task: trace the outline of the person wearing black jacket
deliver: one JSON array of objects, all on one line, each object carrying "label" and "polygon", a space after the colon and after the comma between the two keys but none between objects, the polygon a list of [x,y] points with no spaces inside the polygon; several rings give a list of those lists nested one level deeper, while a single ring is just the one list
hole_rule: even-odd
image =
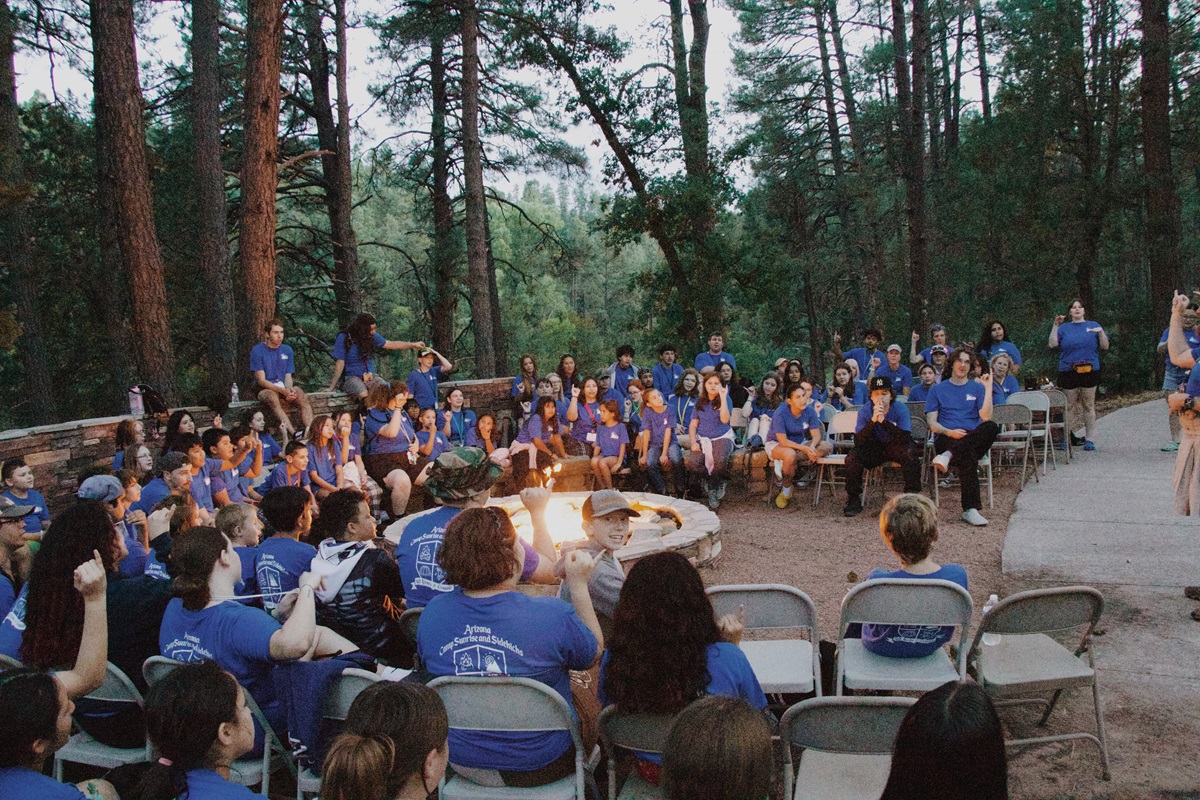
[{"label": "person wearing black jacket", "polygon": [[845,516],[855,516],[862,512],[863,477],[865,470],[889,463],[899,463],[905,482],[904,492],[919,493],[921,488],[921,470],[918,445],[912,439],[910,414],[905,404],[895,402],[895,391],[890,380],[883,376],[871,377],[869,384],[869,402],[859,407],[854,440],[855,445],[845,460],[845,477],[848,499],[843,512]]},{"label": "person wearing black jacket", "polygon": [[317,623],[328,627],[357,644],[362,651],[394,666],[411,667],[413,649],[402,633],[399,618],[404,609],[403,583],[394,557],[375,543],[376,527],[367,495],[356,489],[349,488],[331,492],[321,504],[321,513],[312,529],[312,541],[319,541],[317,554],[313,559],[310,571],[323,577],[323,585],[317,592]]}]

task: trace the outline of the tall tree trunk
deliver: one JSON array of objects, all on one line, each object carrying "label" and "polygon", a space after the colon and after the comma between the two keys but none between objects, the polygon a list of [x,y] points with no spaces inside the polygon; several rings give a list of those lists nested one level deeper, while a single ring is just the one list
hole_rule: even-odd
[{"label": "tall tree trunk", "polygon": [[199,266],[206,285],[207,369],[210,396],[215,396],[227,390],[236,379],[237,337],[232,275],[228,242],[224,169],[222,159],[220,124],[221,108],[219,51],[220,45],[220,0],[193,0],[191,53],[193,73],[192,104],[195,178],[198,213]]},{"label": "tall tree trunk", "polygon": [[462,34],[462,115],[463,167],[465,190],[468,281],[475,351],[477,377],[494,377],[498,372],[493,342],[494,328],[487,246],[487,211],[482,168],[482,144],[479,131],[479,67],[478,42],[479,24],[476,0],[460,0]]},{"label": "tall tree trunk", "polygon": [[950,127],[947,132],[947,147],[952,150],[958,148],[961,110],[961,90],[963,51],[964,27],[964,15],[961,7],[956,15],[957,22],[956,42],[953,69],[951,100],[952,114]]},{"label": "tall tree trunk", "polygon": [[59,415],[37,300],[37,290],[28,223],[27,206],[32,190],[25,179],[19,113],[16,94],[15,49],[15,20],[6,0],[0,0],[0,183],[10,195],[0,212],[0,263],[6,264],[22,332],[17,344],[25,377],[28,396],[36,400],[28,405],[33,424],[45,424],[58,421]]},{"label": "tall tree trunk", "polygon": [[275,249],[278,140],[278,125],[281,96],[280,84],[283,20],[280,0],[249,0],[247,24],[247,59],[244,97],[244,155],[241,180],[241,224],[239,250],[242,284],[245,301],[241,329],[241,357],[246,358],[249,351],[259,340],[266,325],[275,315],[276,253]]},{"label": "tall tree trunk", "polygon": [[446,119],[448,100],[445,53],[447,15],[444,0],[433,0],[431,7],[432,22],[430,41],[430,77],[432,104],[431,123],[431,183],[430,188],[434,235],[430,253],[434,287],[432,307],[428,310],[434,348],[454,361],[455,342],[454,325],[459,299],[456,274],[461,255],[461,247],[455,232],[454,214],[450,192],[450,159]]},{"label": "tall tree trunk", "polygon": [[122,261],[115,201],[115,173],[112,161],[111,133],[104,119],[97,116],[95,125],[96,181],[96,218],[99,258],[98,263],[85,273],[88,289],[94,296],[110,296],[110,302],[99,303],[96,323],[109,337],[107,353],[113,378],[107,405],[114,409],[126,410],[128,399],[127,391],[136,381],[131,361],[133,336],[129,313],[128,276]]},{"label": "tall tree trunk", "polygon": [[[834,205],[839,218],[850,261],[852,294],[851,305],[855,328],[860,329],[866,327],[866,309],[862,299],[866,293],[867,275],[863,265],[861,241],[856,238],[860,229],[855,218],[853,201],[849,195],[841,139],[840,123],[838,118],[825,21],[826,13],[825,3],[817,3],[813,10],[816,23],[826,118],[835,183],[834,194]],[[811,287],[806,286],[806,299],[811,299]],[[810,327],[816,322],[810,320]]]},{"label": "tall tree trunk", "polygon": [[1141,0],[1142,31],[1142,141],[1144,162],[1147,252],[1150,271],[1151,306],[1154,317],[1154,330],[1165,327],[1169,320],[1169,310],[1165,300],[1179,285],[1181,270],[1179,247],[1181,232],[1181,209],[1171,162],[1171,143],[1169,109],[1171,56],[1168,17],[1170,0]]},{"label": "tall tree trunk", "polygon": [[907,184],[907,209],[909,240],[909,298],[910,320],[914,330],[922,331],[928,328],[928,299],[926,289],[927,257],[927,230],[925,184],[925,114],[922,106],[923,88],[930,82],[926,67],[931,63],[930,32],[927,0],[912,0],[912,81],[911,138],[908,145],[909,178]]},{"label": "tall tree trunk", "polygon": [[507,347],[507,335],[502,320],[501,306],[498,291],[497,267],[495,262],[490,225],[490,215],[485,215],[485,234],[487,245],[487,256],[489,291],[489,296],[493,312],[492,324],[493,328],[492,335],[497,371],[507,373],[508,356]]},{"label": "tall tree trunk", "polygon": [[166,296],[164,268],[156,233],[143,122],[143,102],[138,76],[132,0],[90,0],[90,22],[93,46],[95,113],[98,127],[103,124],[111,135],[107,142],[113,171],[114,208],[122,260],[130,280],[136,352],[140,374],[170,400],[174,397],[174,354]]},{"label": "tall tree trunk", "polygon": [[990,122],[992,112],[991,108],[990,79],[987,56],[986,38],[981,0],[973,0],[973,12],[975,24],[975,32],[981,96],[981,109],[985,123]]},{"label": "tall tree trunk", "polygon": [[335,73],[337,84],[337,116],[329,84],[330,68],[329,52],[323,28],[323,5],[316,0],[307,0],[303,9],[306,44],[313,104],[312,111],[317,130],[318,144],[322,152],[322,186],[327,214],[329,219],[334,263],[333,280],[336,310],[340,324],[345,327],[362,308],[363,299],[358,276],[357,238],[351,219],[352,199],[352,182],[349,137],[349,112],[345,73],[347,68],[344,1],[334,0],[335,37],[338,42]]}]

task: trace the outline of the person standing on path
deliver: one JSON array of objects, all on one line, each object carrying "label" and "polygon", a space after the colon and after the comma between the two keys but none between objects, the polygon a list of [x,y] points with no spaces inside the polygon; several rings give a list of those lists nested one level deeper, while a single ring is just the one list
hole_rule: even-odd
[{"label": "person standing on path", "polygon": [[[1184,328],[1184,312],[1190,304],[1187,296],[1177,292],[1174,297],[1168,336],[1169,360],[1175,367],[1192,371],[1183,390],[1167,396],[1168,405],[1173,413],[1178,413],[1182,436],[1175,467],[1174,478],[1175,497],[1174,512],[1180,515],[1200,515],[1200,471],[1196,468],[1200,455],[1200,411],[1194,407],[1200,396],[1200,370],[1192,370],[1200,356],[1200,346],[1190,347]],[[1200,586],[1185,587],[1185,597],[1200,601]],[[1200,621],[1200,607],[1191,613],[1193,620]]]},{"label": "person standing on path", "polygon": [[[1178,367],[1173,364],[1168,349],[1168,342],[1170,331],[1169,327],[1163,333],[1157,348],[1158,353],[1165,356],[1164,380],[1162,385],[1163,397],[1169,400],[1171,394],[1183,391],[1190,377],[1190,370]],[[1183,330],[1188,350],[1200,347],[1200,333],[1197,329],[1198,317],[1195,308],[1184,307],[1182,314]],[[1169,411],[1169,427],[1172,440],[1161,448],[1164,452],[1178,452],[1181,439],[1181,431],[1178,411]]]},{"label": "person standing on path", "polygon": [[[1085,309],[1080,299],[1074,299],[1068,307],[1069,318],[1060,314],[1054,320],[1048,339],[1049,348],[1060,350],[1058,384],[1066,393],[1071,418],[1076,425],[1081,419],[1086,429],[1082,443],[1084,451],[1094,451],[1095,403],[1096,390],[1101,380],[1100,350],[1109,349],[1109,340],[1102,326],[1097,322],[1086,319]],[[1068,433],[1074,437],[1074,430]]]}]

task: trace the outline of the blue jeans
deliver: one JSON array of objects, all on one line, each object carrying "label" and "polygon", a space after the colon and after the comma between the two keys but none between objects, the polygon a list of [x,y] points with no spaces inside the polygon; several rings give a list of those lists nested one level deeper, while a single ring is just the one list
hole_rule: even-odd
[{"label": "blue jeans", "polygon": [[683,492],[687,486],[687,478],[685,464],[685,455],[676,438],[673,437],[668,447],[668,457],[671,463],[672,475],[674,484],[674,488],[677,493]]},{"label": "blue jeans", "polygon": [[646,471],[652,486],[655,492],[662,494],[666,492],[666,487],[662,472],[662,466],[659,461],[662,454],[662,442],[656,444],[652,443],[648,445]]}]

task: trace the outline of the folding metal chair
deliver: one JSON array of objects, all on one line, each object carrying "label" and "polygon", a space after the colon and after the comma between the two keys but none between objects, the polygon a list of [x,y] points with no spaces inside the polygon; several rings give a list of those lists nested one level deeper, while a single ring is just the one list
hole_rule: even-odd
[{"label": "folding metal chair", "polygon": [[661,789],[648,783],[635,771],[631,772],[618,792],[617,770],[618,748],[662,755],[674,716],[666,714],[624,714],[617,706],[609,706],[602,711],[599,720],[600,736],[607,759],[608,781],[608,800],[650,800],[663,797]]},{"label": "folding metal chair", "polygon": [[[143,746],[128,748],[118,748],[101,743],[82,730],[71,736],[66,745],[55,752],[53,772],[55,781],[63,782],[63,763],[77,763],[110,769],[127,764],[151,761],[150,743],[144,741]],[[126,674],[111,663],[107,663],[104,680],[100,687],[86,696],[92,700],[135,705],[140,708],[144,708],[143,696]]]},{"label": "folding metal chair", "polygon": [[17,669],[25,667],[23,663],[16,659],[0,653],[0,667],[7,669]]},{"label": "folding metal chair", "polygon": [[910,412],[910,416],[914,419],[918,417],[924,418],[925,410],[925,401],[909,401],[905,403]]},{"label": "folding metal chair", "polygon": [[[1046,474],[1048,461],[1057,469],[1057,461],[1054,451],[1051,433],[1053,426],[1053,408],[1048,395],[1044,392],[1032,391],[1022,391],[1010,395],[1006,405],[1023,405],[1031,411],[1032,419],[1029,428],[1031,441],[1040,442],[1042,469],[1042,474]],[[1064,406],[1065,410],[1065,395],[1063,395]],[[1004,406],[997,406],[995,410]]]},{"label": "folding metal chair", "polygon": [[813,507],[819,506],[820,495],[825,476],[826,468],[830,470],[829,483],[831,487],[836,485],[833,468],[845,466],[846,452],[837,452],[840,444],[847,449],[845,437],[853,437],[857,421],[857,411],[847,410],[837,413],[830,421],[828,425],[828,432],[829,438],[834,447],[834,452],[822,457],[817,460],[818,470],[817,486],[814,494]]},{"label": "folding metal chair", "polygon": [[446,708],[451,728],[475,731],[520,732],[568,731],[575,746],[575,773],[546,785],[527,788],[482,786],[457,775],[439,783],[439,797],[443,800],[515,800],[522,797],[531,800],[585,800],[584,748],[577,721],[568,702],[552,688],[536,680],[518,677],[443,676],[427,684],[437,691]]},{"label": "folding metal chair", "polygon": [[821,693],[818,629],[814,604],[807,594],[793,587],[780,584],[741,584],[710,587],[706,590],[717,617],[737,612],[740,605],[745,607],[745,632],[803,629],[808,639],[742,640],[739,646],[746,656],[765,693]]},{"label": "folding metal chair", "polygon": [[[1026,480],[1033,437],[1033,422],[1032,411],[1024,405],[1016,402],[993,407],[992,421],[1003,427],[992,446],[991,452],[1000,454],[1020,452],[1022,457],[1020,486],[1023,487]],[[1039,481],[1037,467],[1035,462],[1033,472],[1035,481]]]},{"label": "folding metal chair", "polygon": [[[1073,445],[1070,434],[1074,424],[1070,416],[1070,411],[1065,392],[1058,389],[1045,389],[1040,391],[1048,398],[1050,405],[1048,429],[1052,432],[1058,430],[1062,432],[1065,449],[1065,463],[1069,464],[1073,457]],[[1057,456],[1054,451],[1053,441],[1049,441],[1052,463],[1057,468]],[[1061,421],[1055,421],[1061,416]],[[1048,441],[1052,436],[1048,434]]]},{"label": "folding metal chair", "polygon": [[[970,659],[975,665],[978,682],[999,705],[1038,704],[1046,706],[1038,727],[1045,725],[1064,689],[1087,686],[1092,689],[1097,734],[1082,732],[1007,740],[1009,746],[1084,739],[1094,742],[1100,749],[1103,779],[1111,778],[1101,703],[1091,638],[1103,611],[1103,596],[1097,589],[1085,586],[1070,586],[1025,591],[1006,597],[985,614],[971,646]],[[1082,633],[1078,646],[1072,650],[1048,634],[1075,633],[1081,629]],[[990,646],[982,641],[985,634],[1000,634],[999,643]],[[1052,691],[1050,700],[1023,696]]]},{"label": "folding metal chair", "polygon": [[[980,483],[981,488],[986,486],[988,497],[988,505],[991,509],[994,505],[992,460],[990,451],[977,461],[977,468],[984,472]],[[941,474],[929,458],[928,467],[935,505],[940,505],[940,486]]]},{"label": "folding metal chair", "polygon": [[[836,693],[841,696],[843,688],[906,691],[927,691],[952,680],[964,680],[966,676],[966,653],[972,609],[971,599],[966,590],[953,582],[941,580],[887,578],[866,581],[851,588],[843,600],[839,630]],[[923,626],[956,626],[959,630],[957,665],[942,648],[923,658],[890,658],[868,651],[860,639],[846,638],[846,631],[851,622],[902,626],[915,632]]]},{"label": "folding metal chair", "polygon": [[[780,735],[783,741],[784,800],[877,800],[885,787],[890,769],[893,744],[900,726],[909,709],[916,701],[912,698],[890,697],[824,697],[807,699],[790,707],[783,716],[780,725]],[[792,745],[803,749],[798,770],[793,770]]]},{"label": "folding metal chair", "polygon": [[[242,759],[235,761],[230,768],[230,780],[246,787],[261,784],[261,794],[269,796],[270,778],[273,756],[278,755],[290,771],[294,771],[294,764],[290,752],[277,737],[252,695],[241,686],[243,696],[252,716],[265,735],[262,757]],[[161,656],[152,656],[143,663],[143,676],[149,686],[153,686],[184,663]]]},{"label": "folding metal chair", "polygon": [[[364,689],[382,679],[375,673],[355,668],[349,668],[344,670],[337,680],[332,685],[323,702],[322,718],[342,722],[347,718],[350,707],[354,700]],[[319,794],[321,787],[321,775],[307,768],[298,769],[296,799],[302,800],[309,794]]]}]

